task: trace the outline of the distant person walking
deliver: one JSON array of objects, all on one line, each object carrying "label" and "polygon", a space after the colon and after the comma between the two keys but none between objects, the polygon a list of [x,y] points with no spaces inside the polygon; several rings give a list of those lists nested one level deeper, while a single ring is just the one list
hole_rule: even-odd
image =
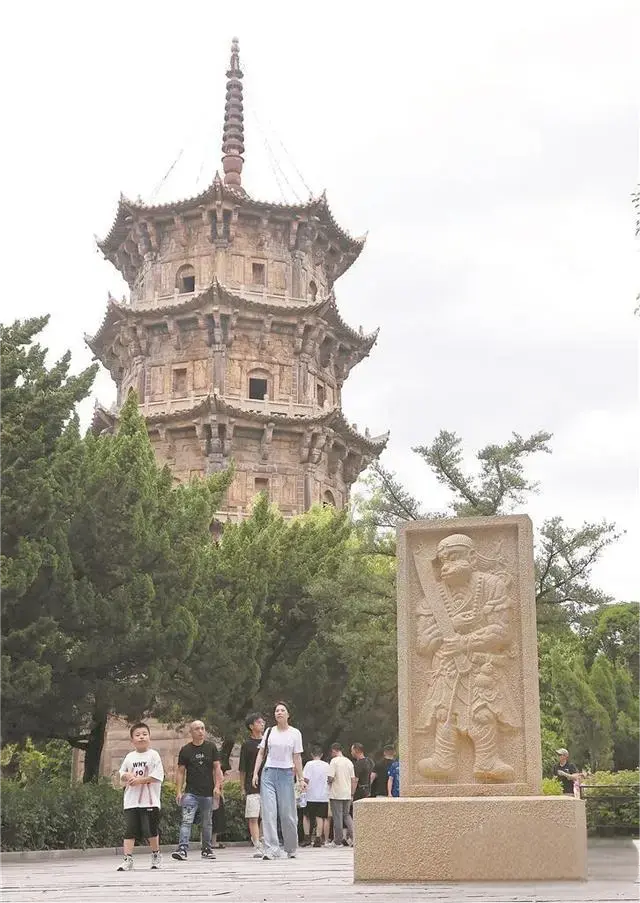
[{"label": "distant person walking", "polygon": [[387,775],[387,795],[396,798],[400,796],[400,764],[398,759],[395,756],[389,765]]},{"label": "distant person walking", "polygon": [[178,848],[171,854],[173,859],[183,861],[187,859],[192,826],[199,811],[202,835],[201,856],[204,859],[216,859],[212,846],[212,816],[214,805],[214,796],[219,802],[221,794],[223,777],[221,768],[219,751],[213,742],[206,740],[206,729],[203,721],[197,720],[192,722],[189,729],[192,741],[180,748],[176,778],[176,800],[182,808],[182,818],[179,834]]},{"label": "distant person walking", "polygon": [[371,776],[375,767],[373,762],[365,753],[364,746],[360,743],[354,743],[351,747],[351,754],[354,761],[354,770],[357,781],[356,788],[353,797],[354,802],[360,799],[371,797]]},{"label": "distant person walking", "polygon": [[127,871],[133,869],[134,863],[132,854],[136,839],[148,840],[152,852],[151,859],[151,869],[161,868],[161,856],[159,844],[159,826],[161,803],[161,787],[165,776],[161,758],[158,752],[150,747],[150,732],[148,726],[141,721],[131,726],[130,735],[135,750],[126,754],[119,771],[120,785],[124,787],[123,805],[125,818],[125,834],[123,844],[124,859],[117,871]]},{"label": "distant person walking", "polygon": [[328,832],[329,787],[328,780],[330,765],[322,759],[323,749],[319,746],[315,746],[311,749],[313,758],[304,767],[303,775],[307,783],[307,803],[304,821],[305,845],[309,845],[314,818],[316,831],[313,846],[320,847],[325,843],[325,837]]},{"label": "distant person walking", "polygon": [[265,722],[260,713],[253,713],[247,716],[245,723],[249,731],[249,736],[243,743],[240,750],[239,769],[242,796],[245,800],[245,817],[248,823],[250,837],[257,854],[262,855],[263,849],[260,839],[260,794],[258,789],[253,786],[253,775],[260,745],[264,734]]},{"label": "distant person walking", "polygon": [[[303,750],[302,735],[298,729],[289,725],[289,711],[285,703],[281,702],[275,706],[274,714],[276,725],[268,730],[262,739],[254,768],[252,783],[256,789],[259,785],[263,828],[263,860],[273,860],[285,856],[295,858],[298,845],[297,815],[294,780],[297,776],[301,791],[307,789],[303,774],[301,754]],[[282,829],[284,853],[280,849],[278,837],[278,818]]]},{"label": "distant person walking", "polygon": [[[338,742],[331,746],[331,761],[329,765],[328,781],[330,786],[329,796],[333,821],[334,845],[339,846],[349,846],[348,837],[353,843],[353,822],[350,812],[352,798],[357,783],[353,763],[343,755],[342,748]],[[343,836],[346,827],[347,839]]]},{"label": "distant person walking", "polygon": [[371,777],[371,796],[388,796],[388,769],[395,757],[395,747],[391,745],[386,745],[383,750],[383,758],[375,764]]}]

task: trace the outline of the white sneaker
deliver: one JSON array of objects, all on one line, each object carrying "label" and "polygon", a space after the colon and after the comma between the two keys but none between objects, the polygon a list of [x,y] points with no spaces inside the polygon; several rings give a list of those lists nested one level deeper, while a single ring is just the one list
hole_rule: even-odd
[{"label": "white sneaker", "polygon": [[125,855],[121,864],[117,870],[122,872],[132,870],[134,866],[133,858],[132,855]]},{"label": "white sneaker", "polygon": [[261,843],[254,846],[253,858],[262,859],[264,852],[264,848]]},{"label": "white sneaker", "polygon": [[160,852],[152,851],[151,864],[151,869],[160,869],[162,865],[162,856]]}]

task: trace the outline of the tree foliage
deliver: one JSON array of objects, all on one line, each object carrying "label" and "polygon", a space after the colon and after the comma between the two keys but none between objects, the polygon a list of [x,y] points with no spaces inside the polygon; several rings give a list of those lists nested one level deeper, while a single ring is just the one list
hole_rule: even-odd
[{"label": "tree foliage", "polygon": [[[638,763],[638,604],[614,605],[611,597],[592,583],[592,569],[603,553],[620,535],[614,524],[604,520],[571,527],[559,516],[546,520],[538,530],[535,557],[543,761],[548,772],[555,760],[555,749],[570,743],[576,758],[603,767],[634,768]],[[542,431],[525,438],[516,433],[504,444],[490,444],[476,453],[476,469],[466,467],[462,440],[454,433],[442,430],[431,443],[414,449],[451,494],[450,511],[426,513],[393,472],[374,464],[365,482],[365,493],[355,498],[354,513],[370,547],[380,554],[395,555],[395,539],[392,530],[403,522],[424,518],[433,519],[445,516],[485,516],[506,513],[525,503],[527,496],[539,488],[526,474],[526,464],[534,453],[550,453],[551,434]]]},{"label": "tree foliage", "polygon": [[75,406],[89,394],[96,370],[93,366],[75,376],[69,374],[70,354],[66,354],[49,369],[46,365],[47,350],[33,340],[49,320],[44,316],[0,327],[2,346],[0,373],[3,406],[2,429],[2,637],[3,739],[27,736],[35,725],[30,718],[30,704],[42,705],[54,687],[56,663],[67,655],[67,643],[49,606],[48,598],[64,597],[72,590],[66,531],[68,520],[68,500],[55,475],[72,467],[77,450],[77,425],[72,422]]},{"label": "tree foliage", "polygon": [[[224,750],[227,757],[236,739],[243,734],[243,720],[250,710],[271,711],[276,700],[285,697],[307,740],[329,745],[360,717],[359,731],[368,728],[367,742],[376,743],[381,729],[387,732],[382,742],[395,736],[395,658],[393,578],[389,561],[375,562],[364,550],[345,513],[329,508],[313,510],[288,522],[260,495],[251,514],[240,523],[227,526],[211,558],[212,591],[224,596],[226,608],[237,621],[237,631],[228,642],[238,659],[225,668],[222,687],[207,699],[205,715],[225,739]],[[168,718],[186,712],[194,716],[202,712],[201,680],[210,665],[212,644],[219,642],[203,628],[201,640],[175,676],[171,707],[166,712]],[[213,622],[210,633],[218,630]]]}]

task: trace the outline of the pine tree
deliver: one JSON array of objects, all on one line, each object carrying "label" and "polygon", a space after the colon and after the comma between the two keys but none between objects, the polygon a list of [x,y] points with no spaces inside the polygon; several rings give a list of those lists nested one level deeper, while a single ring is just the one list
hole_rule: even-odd
[{"label": "pine tree", "polygon": [[70,374],[69,352],[50,368],[46,366],[47,351],[34,338],[47,324],[48,316],[0,327],[2,343],[1,378],[3,411],[2,424],[2,630],[3,740],[19,739],[39,728],[37,711],[51,693],[56,667],[69,655],[70,641],[61,630],[48,600],[72,597],[74,589],[66,532],[70,510],[56,473],[71,466],[78,453],[80,439],[73,418],[76,405],[89,394],[96,370],[95,365],[74,376]]}]

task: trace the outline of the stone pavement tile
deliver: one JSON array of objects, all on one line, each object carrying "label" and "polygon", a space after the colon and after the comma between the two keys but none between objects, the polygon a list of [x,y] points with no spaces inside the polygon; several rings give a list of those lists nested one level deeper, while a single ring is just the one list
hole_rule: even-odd
[{"label": "stone pavement tile", "polygon": [[165,855],[163,870],[155,872],[149,869],[149,854],[145,849],[136,854],[134,872],[116,873],[119,857],[108,856],[23,863],[10,862],[2,865],[2,903],[131,903],[132,898],[152,899],[154,903],[195,903],[220,900],[226,903],[406,903],[587,903],[627,903],[638,900],[638,848],[631,841],[617,841],[610,844],[591,844],[589,861],[592,880],[587,882],[493,885],[485,884],[399,885],[377,884],[353,884],[353,858],[351,849],[301,850],[297,859],[263,862],[252,858],[250,849],[240,847],[219,851],[216,862],[204,862],[195,856],[186,863],[175,862]]}]

